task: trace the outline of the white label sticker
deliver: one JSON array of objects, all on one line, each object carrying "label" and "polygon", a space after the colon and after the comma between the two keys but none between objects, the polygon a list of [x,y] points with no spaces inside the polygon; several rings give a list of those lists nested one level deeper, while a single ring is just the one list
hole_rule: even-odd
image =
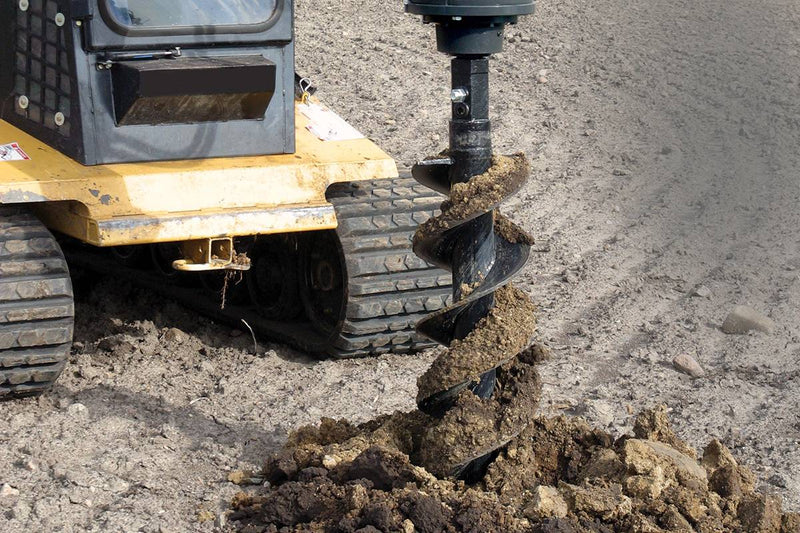
[{"label": "white label sticker", "polygon": [[322,105],[313,103],[299,105],[300,110],[309,120],[308,130],[320,139],[324,141],[339,141],[361,139],[365,137],[362,134],[334,112]]},{"label": "white label sticker", "polygon": [[30,158],[24,150],[20,147],[18,143],[15,142],[10,144],[0,145],[0,161],[17,161],[30,160]]}]

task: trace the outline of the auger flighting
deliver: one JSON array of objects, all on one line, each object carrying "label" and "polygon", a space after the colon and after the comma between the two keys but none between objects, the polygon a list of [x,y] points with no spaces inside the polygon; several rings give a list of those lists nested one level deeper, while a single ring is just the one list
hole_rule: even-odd
[{"label": "auger flighting", "polygon": [[526,387],[539,387],[538,376],[514,364],[534,333],[533,306],[525,295],[507,283],[526,264],[532,239],[496,211],[499,204],[522,187],[530,171],[523,155],[493,156],[489,112],[489,55],[502,51],[504,27],[535,11],[533,0],[406,0],[406,12],[423,16],[423,22],[435,24],[439,51],[452,55],[452,113],[449,149],[439,156],[422,161],[412,169],[415,180],[449,196],[439,215],[420,227],[414,238],[414,251],[423,259],[453,272],[453,305],[422,320],[417,326],[418,331],[448,348],[419,380],[418,408],[436,420],[424,434],[419,453],[425,466],[438,475],[450,475],[468,480],[479,477],[495,454],[527,425],[531,410],[517,395]]}]

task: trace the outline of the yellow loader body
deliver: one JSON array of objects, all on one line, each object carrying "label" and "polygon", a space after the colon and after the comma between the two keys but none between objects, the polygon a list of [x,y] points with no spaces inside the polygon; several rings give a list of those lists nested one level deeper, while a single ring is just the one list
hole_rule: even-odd
[{"label": "yellow loader body", "polygon": [[332,183],[394,178],[399,174],[394,160],[368,139],[320,140],[311,119],[298,110],[305,104],[298,103],[296,110],[296,154],[85,166],[0,119],[0,146],[18,145],[18,151],[8,160],[0,161],[0,204],[22,203],[31,205],[41,220],[51,229],[90,244],[102,247],[331,229],[338,225],[333,207],[326,199],[326,190]]}]

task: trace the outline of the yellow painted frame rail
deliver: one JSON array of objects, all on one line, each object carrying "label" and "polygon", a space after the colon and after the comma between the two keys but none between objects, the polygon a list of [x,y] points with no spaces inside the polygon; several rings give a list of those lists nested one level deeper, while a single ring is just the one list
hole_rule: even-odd
[{"label": "yellow painted frame rail", "polygon": [[307,129],[308,120],[302,113],[296,112],[296,153],[283,155],[84,166],[6,122],[0,120],[0,145],[18,143],[31,159],[18,161],[0,161],[0,204],[32,203],[43,222],[52,229],[97,246],[110,246],[180,241],[205,238],[305,231],[336,228],[337,222],[332,206],[326,201],[325,192],[332,183],[397,177],[395,161],[368,139],[321,141]]}]

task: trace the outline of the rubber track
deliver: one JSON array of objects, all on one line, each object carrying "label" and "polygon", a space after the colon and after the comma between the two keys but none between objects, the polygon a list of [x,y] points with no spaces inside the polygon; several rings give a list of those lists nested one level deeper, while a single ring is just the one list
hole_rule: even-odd
[{"label": "rubber track", "polygon": [[340,334],[329,342],[328,355],[341,358],[390,353],[407,353],[434,345],[430,341],[418,335],[415,330],[416,322],[428,313],[445,307],[451,299],[451,275],[419,259],[411,249],[413,235],[419,225],[438,211],[443,197],[418,184],[409,176],[392,180],[379,180],[335,185],[328,190],[328,199],[336,210],[339,225],[337,231],[345,259],[348,281],[347,304]]},{"label": "rubber track", "polygon": [[63,370],[70,351],[74,322],[74,307],[71,283],[66,261],[56,241],[47,229],[31,214],[18,207],[0,206],[0,398],[7,399],[41,393],[52,385]]}]

